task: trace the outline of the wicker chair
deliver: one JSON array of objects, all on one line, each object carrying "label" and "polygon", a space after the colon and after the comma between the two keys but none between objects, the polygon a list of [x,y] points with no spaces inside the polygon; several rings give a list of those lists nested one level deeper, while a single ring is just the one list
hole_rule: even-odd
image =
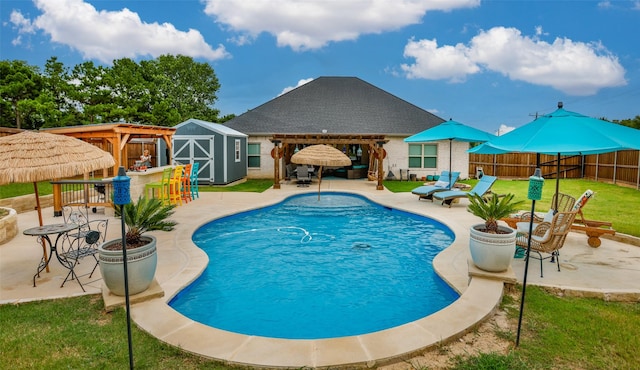
[{"label": "wicker chair", "polygon": [[[576,216],[576,211],[572,212],[559,212],[555,214],[550,222],[543,222],[538,224],[534,228],[531,234],[531,251],[536,252],[539,257],[532,257],[540,260],[541,274],[543,278],[543,267],[542,260],[550,258],[552,263],[555,257],[558,270],[560,272],[559,255],[559,251],[562,247],[565,241],[567,235],[571,229],[571,226]],[[529,236],[528,232],[518,231],[516,239],[516,245],[525,249],[528,247]],[[548,257],[543,257],[542,253],[550,254]]]},{"label": "wicker chair", "polygon": [[[569,212],[573,210],[576,200],[575,198],[567,194],[561,193],[555,193],[552,198],[551,204],[553,209],[556,203],[556,198],[558,199],[556,212]],[[522,213],[520,217],[522,219],[518,223],[527,221],[527,224],[532,216],[531,212]],[[534,214],[533,216],[534,220],[534,223],[539,223],[544,221],[544,218]],[[517,229],[521,232],[520,228]],[[528,232],[528,225],[527,230]]]}]

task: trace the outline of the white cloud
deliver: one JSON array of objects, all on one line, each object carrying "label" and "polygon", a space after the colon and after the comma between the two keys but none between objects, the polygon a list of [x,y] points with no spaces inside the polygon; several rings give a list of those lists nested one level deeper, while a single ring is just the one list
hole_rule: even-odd
[{"label": "white cloud", "polygon": [[480,0],[353,0],[347,1],[303,0],[205,0],[205,13],[213,17],[219,23],[243,35],[243,41],[247,37],[254,38],[264,32],[276,37],[278,46],[289,47],[296,51],[321,48],[330,42],[354,40],[363,34],[373,34],[399,29],[405,26],[419,23],[427,11],[449,11],[454,9],[475,7],[480,5]]},{"label": "white cloud", "polygon": [[[97,59],[109,64],[115,59],[126,57],[132,58],[149,55],[155,57],[165,54],[178,54],[211,60],[223,59],[229,56],[224,47],[220,45],[215,49],[206,43],[201,33],[197,30],[179,31],[170,23],[146,23],[135,13],[125,8],[119,11],[99,11],[93,6],[81,0],[61,0],[55,1],[35,0],[34,4],[43,13],[33,20],[23,22],[24,26],[13,22],[23,32],[28,30],[28,25],[50,36],[51,41],[68,46],[79,51],[87,59]],[[25,19],[20,13],[15,20]]]},{"label": "white cloud", "polygon": [[436,40],[409,40],[405,48],[405,56],[415,58],[415,63],[401,65],[408,78],[446,79],[452,82],[464,81],[467,76],[486,70],[500,73],[514,80],[551,87],[571,95],[593,95],[603,88],[626,85],[625,72],[617,57],[613,55],[600,43],[575,42],[565,38],[557,38],[551,43],[539,40],[538,36],[545,34],[540,27],[536,29],[536,37],[523,36],[520,31],[514,28],[495,27],[487,31],[482,31],[470,40],[468,47],[463,44],[438,46]]},{"label": "white cloud", "polygon": [[312,81],[313,81],[313,78],[309,78],[307,79],[303,79],[298,81],[297,85],[292,87],[291,86],[287,87],[285,87],[282,91],[278,96],[279,96],[283,95],[292,90],[303,85]]},{"label": "white cloud", "polygon": [[467,75],[477,73],[480,69],[466,54],[466,47],[460,44],[453,46],[446,46],[438,47],[437,41],[435,40],[419,40],[421,41],[410,40],[405,47],[404,56],[416,59],[416,63],[412,65],[403,64],[401,67],[406,73],[409,78],[440,79],[447,79],[451,82],[463,82]]},{"label": "white cloud", "polygon": [[515,127],[508,126],[504,124],[501,124],[499,128],[495,133],[495,135],[500,136],[505,134],[515,129]]}]

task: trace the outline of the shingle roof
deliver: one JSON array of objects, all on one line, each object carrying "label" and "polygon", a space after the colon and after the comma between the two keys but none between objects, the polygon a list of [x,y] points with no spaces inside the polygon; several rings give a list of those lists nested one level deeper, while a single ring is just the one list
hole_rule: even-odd
[{"label": "shingle roof", "polygon": [[268,135],[278,133],[296,134],[319,133],[326,129],[328,134],[361,134],[412,135],[442,123],[443,119],[368,83],[356,77],[320,77],[226,122],[227,126],[250,135]]},{"label": "shingle roof", "polygon": [[246,137],[247,135],[231,128],[225,125],[220,124],[202,120],[191,118],[181,123],[173,126],[178,132],[181,127],[186,126],[190,124],[195,124],[208,130],[216,132],[223,135],[230,136],[237,136]]}]

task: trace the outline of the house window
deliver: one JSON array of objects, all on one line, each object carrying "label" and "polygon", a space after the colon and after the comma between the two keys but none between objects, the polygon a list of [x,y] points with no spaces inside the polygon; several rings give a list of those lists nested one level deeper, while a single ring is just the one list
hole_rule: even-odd
[{"label": "house window", "polygon": [[236,139],[235,142],[235,162],[240,162],[241,160],[241,141],[238,139]]},{"label": "house window", "polygon": [[409,168],[415,168],[432,169],[437,168],[437,145],[431,144],[409,144]]},{"label": "house window", "polygon": [[260,168],[260,143],[249,143],[248,146],[248,167],[251,168]]}]

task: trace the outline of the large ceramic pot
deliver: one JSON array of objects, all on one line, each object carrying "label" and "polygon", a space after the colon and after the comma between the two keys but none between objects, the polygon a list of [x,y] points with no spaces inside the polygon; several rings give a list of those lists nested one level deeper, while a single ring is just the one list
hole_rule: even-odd
[{"label": "large ceramic pot", "polygon": [[499,226],[499,230],[504,234],[492,234],[484,232],[484,224],[478,224],[472,226],[470,230],[470,251],[473,262],[480,269],[491,272],[502,272],[508,269],[513,259],[515,251],[516,234],[516,230],[503,226]]},{"label": "large ceramic pot", "polygon": [[[127,266],[129,295],[137,294],[146,290],[152,283],[155,273],[157,265],[156,238],[152,236],[143,236],[142,239],[150,241],[147,245],[133,249],[127,249]],[[120,242],[120,240],[111,240],[100,245],[98,249],[99,265],[103,280],[108,288],[114,295],[125,296],[124,279],[123,253],[122,250],[108,250],[104,248],[109,245]]]}]

